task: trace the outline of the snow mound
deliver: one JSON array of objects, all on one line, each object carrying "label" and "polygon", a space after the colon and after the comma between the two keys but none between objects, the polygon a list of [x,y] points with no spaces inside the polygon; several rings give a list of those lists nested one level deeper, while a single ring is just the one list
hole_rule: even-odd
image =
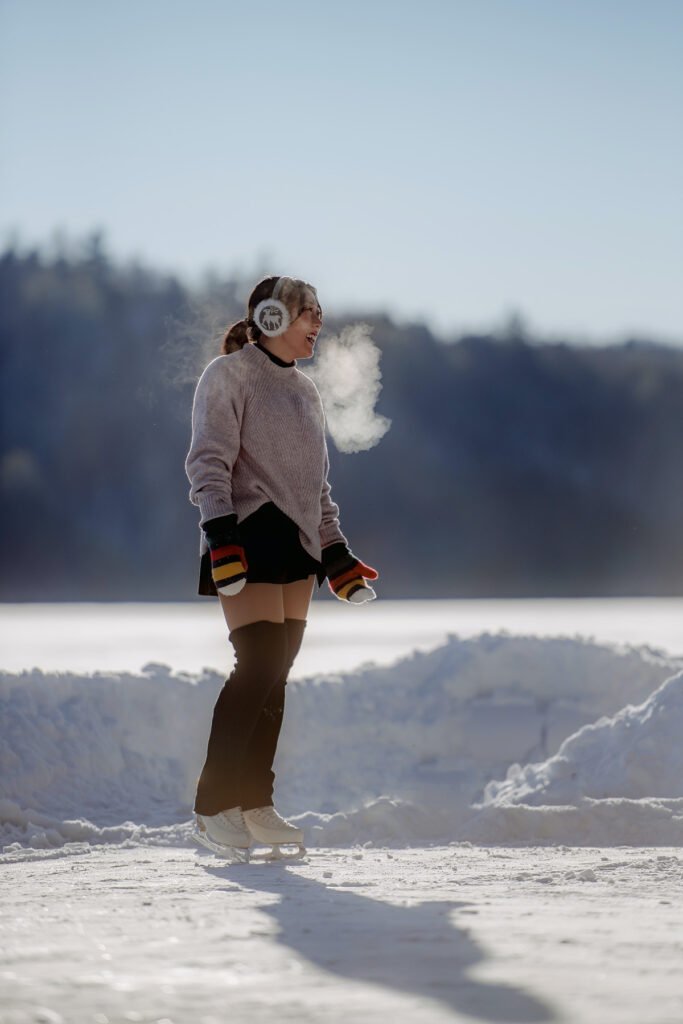
[{"label": "snow mound", "polygon": [[504,782],[490,782],[486,789],[486,801],[491,803],[576,804],[582,797],[603,798],[619,796],[629,798],[658,797],[683,797],[683,671],[665,682],[640,706],[628,705],[612,717],[604,717],[582,728],[562,743],[556,755],[541,764],[513,765]]},{"label": "snow mound", "polygon": [[419,806],[408,801],[398,800],[383,796],[355,810],[328,815],[309,812],[293,819],[305,832],[312,844],[337,845],[350,845],[359,841],[366,845],[384,845],[405,842],[407,837],[419,837],[419,842],[438,841],[451,835],[453,828],[452,814],[427,806]]},{"label": "snow mound", "polygon": [[[36,851],[63,849],[70,854],[94,845],[113,844],[124,846],[154,846],[187,845],[191,842],[190,834],[193,829],[190,823],[154,827],[127,821],[116,826],[98,827],[86,819],[63,820],[34,810],[24,810],[11,800],[1,799],[0,804],[0,820],[3,824],[5,839],[2,860],[25,859],[24,852],[26,848]],[[12,828],[21,839],[8,842]]]},{"label": "snow mound", "polygon": [[508,837],[576,841],[578,834],[593,841],[599,832],[601,842],[632,842],[642,838],[660,843],[683,844],[683,686],[683,671],[666,681],[639,706],[628,705],[612,717],[601,717],[597,722],[584,726],[563,742],[555,755],[540,763],[511,766],[504,781],[490,781],[486,788],[478,826],[471,829],[480,838],[505,832]]},{"label": "snow mound", "polygon": [[[681,753],[674,738],[681,728],[681,662],[646,648],[618,648],[576,639],[485,635],[465,640],[452,636],[434,652],[416,652],[391,666],[368,666],[347,674],[313,677],[291,682],[277,765],[277,806],[306,826],[309,843],[350,843],[374,840],[415,842],[476,837],[493,842],[525,841],[539,835],[538,819],[564,842],[587,842],[593,825],[616,835],[624,816],[601,803],[599,814],[589,802],[620,799],[648,805],[625,842],[651,841],[651,821],[667,822],[669,842],[676,842],[681,792]],[[139,675],[24,672],[0,675],[3,724],[0,752],[0,835],[10,858],[22,847],[50,851],[68,845],[107,843],[176,844],[189,842],[192,800],[205,749],[212,708],[224,680],[214,673],[174,674],[168,667],[151,663]],[[555,804],[558,812],[583,816],[583,826],[549,826],[544,804]]]},{"label": "snow mound", "polygon": [[0,701],[3,707],[0,771],[0,816],[3,841],[28,840],[40,846],[42,833],[50,837],[47,845],[67,840],[82,827],[90,841],[96,841],[96,833],[114,842],[130,834],[124,823],[163,827],[190,816],[192,796],[206,744],[206,723],[222,681],[210,671],[195,677],[173,675],[167,667],[151,663],[138,675],[124,673],[81,676],[68,673],[43,673],[38,670],[0,677]]},{"label": "snow mound", "polygon": [[417,652],[389,667],[370,667],[347,674],[309,679],[295,687],[280,743],[279,766],[283,782],[278,792],[290,812],[303,808],[329,813],[362,805],[384,795],[429,806],[443,805],[458,816],[479,796],[489,780],[504,777],[510,764],[544,760],[578,729],[603,715],[615,713],[628,702],[641,701],[683,664],[646,649],[606,647],[578,639],[497,636],[485,635],[464,641],[451,636],[445,644],[429,653]]},{"label": "snow mound", "polygon": [[460,828],[458,838],[476,842],[515,845],[521,843],[531,845],[550,843],[572,846],[683,846],[683,800],[650,798],[631,800],[625,798],[594,800],[584,797],[577,806],[491,805]]}]

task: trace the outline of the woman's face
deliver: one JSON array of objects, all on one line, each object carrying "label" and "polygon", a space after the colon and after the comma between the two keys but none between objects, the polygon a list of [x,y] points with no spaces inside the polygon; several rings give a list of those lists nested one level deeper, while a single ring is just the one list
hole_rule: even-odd
[{"label": "woman's face", "polygon": [[301,313],[290,325],[283,334],[273,339],[263,339],[269,349],[287,361],[310,358],[313,354],[317,337],[322,326],[322,311],[316,295],[312,290],[307,288],[304,292]]}]

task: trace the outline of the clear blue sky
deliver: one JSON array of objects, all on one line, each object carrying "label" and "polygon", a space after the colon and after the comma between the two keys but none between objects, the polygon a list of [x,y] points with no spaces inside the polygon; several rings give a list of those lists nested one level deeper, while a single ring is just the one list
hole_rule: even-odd
[{"label": "clear blue sky", "polygon": [[683,342],[683,0],[369,0],[264,2],[127,0],[106,4],[83,0],[0,0],[0,111],[2,144],[0,236],[5,243],[15,230],[24,244],[45,242],[59,226],[74,238],[102,226],[113,257],[133,257],[196,282],[204,270],[289,273],[315,282],[327,309],[385,309],[399,319],[420,317],[442,332],[497,325],[513,310],[521,310],[533,330],[607,339],[632,331]]}]

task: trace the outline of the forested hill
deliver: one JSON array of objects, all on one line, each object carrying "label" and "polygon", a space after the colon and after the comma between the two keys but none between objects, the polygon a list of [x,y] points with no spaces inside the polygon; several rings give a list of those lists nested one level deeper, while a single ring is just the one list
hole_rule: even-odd
[{"label": "forested hill", "polygon": [[[385,317],[349,317],[370,323],[382,354],[383,387],[377,409],[393,421],[388,433],[374,449],[353,455],[339,454],[330,443],[332,492],[342,509],[342,526],[357,554],[381,571],[379,590],[384,597],[665,594],[683,594],[683,459],[683,350],[638,340],[611,347],[582,347],[527,339],[516,332],[438,341],[421,325],[398,326]],[[51,255],[7,249],[0,258],[2,565],[1,600],[188,599],[195,594],[199,534],[184,472],[193,384],[206,361],[217,352],[220,327],[241,315],[245,287],[241,281],[210,281],[191,294],[177,281],[138,267],[113,265],[95,235],[76,253]],[[327,320],[320,343],[345,322]]]}]

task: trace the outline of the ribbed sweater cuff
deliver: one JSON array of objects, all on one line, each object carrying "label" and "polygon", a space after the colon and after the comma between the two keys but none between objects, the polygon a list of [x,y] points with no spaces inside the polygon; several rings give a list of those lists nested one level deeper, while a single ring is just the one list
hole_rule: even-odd
[{"label": "ribbed sweater cuff", "polygon": [[221,516],[233,514],[234,510],[232,502],[223,496],[217,495],[204,495],[200,494],[197,496],[200,513],[200,526],[212,519]]},{"label": "ribbed sweater cuff", "polygon": [[321,527],[319,533],[321,545],[321,549],[335,543],[342,542],[348,546],[348,542],[338,526],[331,525]]}]

